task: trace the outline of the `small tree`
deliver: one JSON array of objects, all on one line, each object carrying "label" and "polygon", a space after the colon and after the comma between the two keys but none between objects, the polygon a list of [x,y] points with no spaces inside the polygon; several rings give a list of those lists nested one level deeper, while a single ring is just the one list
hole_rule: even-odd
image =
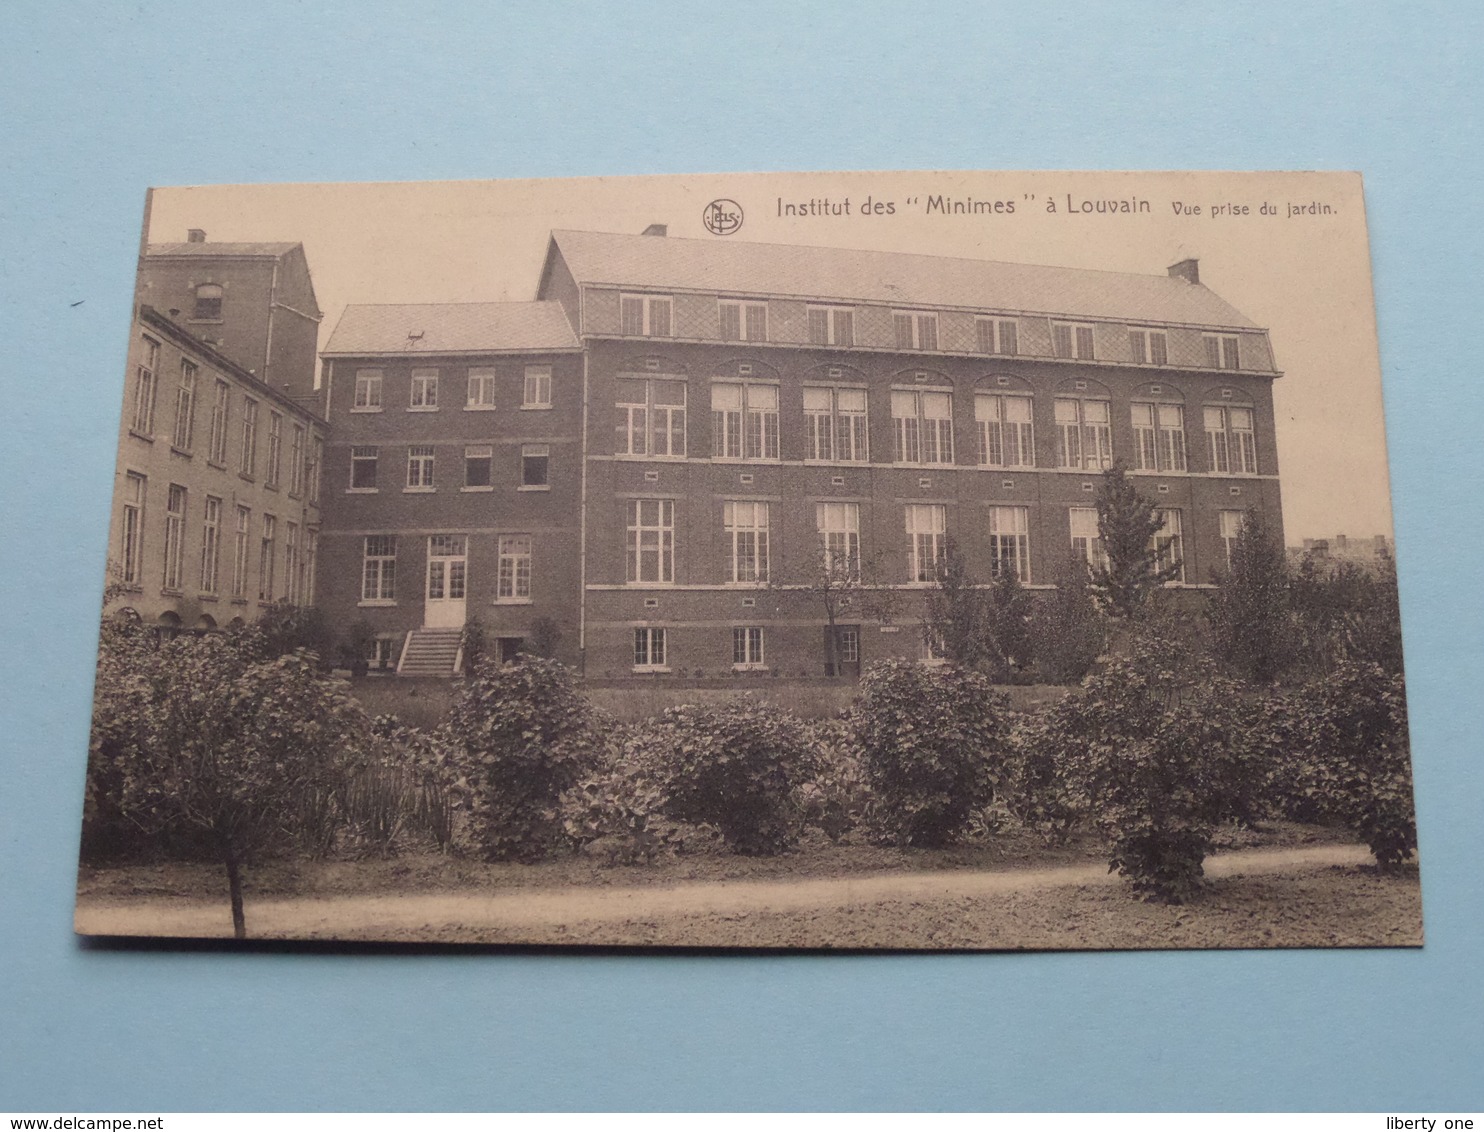
[{"label": "small tree", "polygon": [[339,761],[366,738],[366,719],[339,683],[319,673],[313,656],[303,650],[261,661],[239,638],[178,636],[147,656],[135,650],[126,655],[133,671],[123,674],[111,660],[100,665],[95,743],[117,733],[119,695],[131,699],[129,734],[116,753],[122,765],[120,807],[142,825],[157,831],[184,826],[204,832],[227,873],[235,937],[245,938],[241,868],[255,856],[294,837],[302,796],[334,782]]},{"label": "small tree", "polygon": [[1214,573],[1213,580],[1217,586],[1206,613],[1212,629],[1214,654],[1227,668],[1253,683],[1269,684],[1282,675],[1291,664],[1293,641],[1288,565],[1284,548],[1272,534],[1260,510],[1248,511],[1232,550],[1230,570]]},{"label": "small tree", "polygon": [[567,668],[554,661],[523,654],[504,666],[488,654],[464,681],[443,732],[455,749],[454,760],[470,801],[472,835],[489,859],[534,860],[550,852],[564,841],[560,799],[595,761],[597,750],[592,709]]},{"label": "small tree", "polygon": [[257,634],[257,648],[259,657],[264,660],[302,650],[312,653],[317,664],[327,672],[332,666],[336,655],[335,634],[322,610],[311,606],[298,606],[286,600],[281,600],[264,610],[253,626]]},{"label": "small tree", "polygon": [[862,682],[861,694],[848,716],[878,808],[875,818],[882,839],[895,844],[934,847],[949,843],[965,832],[973,815],[993,800],[1006,757],[1008,742],[1008,700],[981,675],[950,665],[935,669],[905,660],[891,660],[870,667]]},{"label": "small tree", "polygon": [[1055,591],[1037,605],[1032,617],[1031,631],[1036,641],[1036,660],[1042,676],[1053,684],[1077,684],[1091,671],[1103,649],[1104,627],[1091,593],[1087,565],[1078,557],[1072,554],[1065,563]]},{"label": "small tree", "polygon": [[989,603],[977,582],[968,571],[966,561],[952,538],[945,541],[944,555],[937,562],[935,586],[926,593],[923,626],[924,640],[950,662],[963,668],[977,671],[990,666],[997,658],[992,637]]},{"label": "small tree", "polygon": [[1140,494],[1118,462],[1103,473],[1096,500],[1100,536],[1107,562],[1093,566],[1091,573],[1092,588],[1102,607],[1110,616],[1124,620],[1137,619],[1154,591],[1179,577],[1182,566],[1179,560],[1162,554],[1154,541],[1163,524],[1156,505]]}]

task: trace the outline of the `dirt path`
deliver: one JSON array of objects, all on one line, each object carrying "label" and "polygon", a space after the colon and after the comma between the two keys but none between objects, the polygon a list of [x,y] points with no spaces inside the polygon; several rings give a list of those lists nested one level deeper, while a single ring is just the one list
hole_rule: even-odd
[{"label": "dirt path", "polygon": [[[914,873],[788,881],[732,881],[689,883],[668,887],[584,888],[513,891],[267,899],[251,901],[248,910],[249,929],[257,937],[383,938],[432,935],[449,928],[541,931],[569,924],[618,923],[676,916],[770,914],[865,907],[889,902],[981,897],[1048,889],[1120,883],[1100,865],[1076,865],[1048,869]],[[223,903],[157,897],[81,899],[74,924],[81,935],[142,935],[198,938],[230,935],[230,920]],[[1316,847],[1244,851],[1209,857],[1204,864],[1210,878],[1288,873],[1368,863],[1372,858],[1364,846],[1332,845]]]}]

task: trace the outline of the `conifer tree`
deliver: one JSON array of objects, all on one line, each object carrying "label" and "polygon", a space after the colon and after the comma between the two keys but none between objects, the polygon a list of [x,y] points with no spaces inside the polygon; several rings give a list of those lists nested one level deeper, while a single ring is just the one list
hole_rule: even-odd
[{"label": "conifer tree", "polygon": [[1096,500],[1099,526],[1106,562],[1094,566],[1091,571],[1092,588],[1103,610],[1112,617],[1124,620],[1136,620],[1157,588],[1181,576],[1181,560],[1172,556],[1164,561],[1154,541],[1163,524],[1157,505],[1143,496],[1128,478],[1121,462],[1115,462],[1103,475]]}]

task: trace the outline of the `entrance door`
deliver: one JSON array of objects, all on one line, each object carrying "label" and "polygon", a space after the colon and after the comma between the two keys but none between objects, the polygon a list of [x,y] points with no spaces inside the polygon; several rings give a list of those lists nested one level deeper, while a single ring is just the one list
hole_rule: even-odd
[{"label": "entrance door", "polygon": [[426,584],[425,627],[433,628],[463,627],[466,616],[467,556],[465,535],[430,535]]}]

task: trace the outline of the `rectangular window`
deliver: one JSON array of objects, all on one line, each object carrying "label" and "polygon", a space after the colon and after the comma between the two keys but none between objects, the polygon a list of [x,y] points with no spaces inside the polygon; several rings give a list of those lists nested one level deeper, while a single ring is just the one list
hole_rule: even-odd
[{"label": "rectangular window", "polygon": [[1235,336],[1209,334],[1203,336],[1208,367],[1216,369],[1235,370],[1240,369],[1239,348],[1239,339]]},{"label": "rectangular window", "polygon": [[1257,474],[1257,467],[1253,410],[1249,408],[1233,406],[1205,406],[1203,415],[1208,444],[1207,451],[1210,471],[1225,474]]},{"label": "rectangular window", "polygon": [[858,581],[860,577],[860,524],[859,503],[832,502],[816,504],[816,522],[821,544],[823,569],[827,576],[840,581]]},{"label": "rectangular window", "polygon": [[269,426],[267,460],[265,475],[265,486],[274,487],[279,483],[280,471],[283,417],[280,413],[269,411]]},{"label": "rectangular window", "polygon": [[259,585],[258,600],[265,602],[272,602],[274,591],[276,556],[276,517],[269,515],[263,515],[260,542]]},{"label": "rectangular window", "polygon": [[754,583],[767,582],[769,575],[769,503],[762,502],[727,501],[724,505],[724,530],[727,536],[730,560],[729,580],[735,583]]},{"label": "rectangular window", "polygon": [[900,350],[911,350],[934,351],[938,349],[938,319],[936,314],[924,312],[900,312],[894,312],[893,319],[896,348]]},{"label": "rectangular window", "polygon": [[1112,464],[1112,455],[1109,402],[1101,400],[1089,400],[1070,398],[1056,398],[1054,408],[1057,427],[1058,467],[1103,470]]},{"label": "rectangular window", "polygon": [[641,627],[634,630],[634,670],[664,670],[667,665],[665,628]]},{"label": "rectangular window", "polygon": [[406,488],[413,490],[434,490],[434,447],[430,445],[409,446]]},{"label": "rectangular window", "polygon": [[410,396],[409,408],[413,410],[430,411],[438,407],[438,385],[439,371],[435,368],[414,368],[411,373]]},{"label": "rectangular window", "polygon": [[320,486],[321,472],[323,464],[324,442],[322,437],[314,436],[311,442],[306,465],[307,489],[308,499],[311,504],[318,504],[320,496]]},{"label": "rectangular window", "polygon": [[522,446],[522,487],[549,487],[549,446],[542,444],[528,444]]},{"label": "rectangular window", "polygon": [[292,429],[290,455],[290,482],[289,493],[294,496],[303,495],[306,469],[306,429],[301,425],[295,424]]},{"label": "rectangular window", "polygon": [[858,628],[852,627],[841,627],[838,629],[837,644],[838,658],[841,663],[857,664],[860,659],[860,633]]},{"label": "rectangular window", "polygon": [[204,507],[203,534],[200,567],[199,588],[205,594],[216,594],[219,569],[221,512],[222,503],[220,499],[208,496],[205,500]]},{"label": "rectangular window", "polygon": [[215,384],[208,461],[218,465],[225,465],[227,456],[227,444],[229,421],[230,387],[226,381],[218,379]]},{"label": "rectangular window", "polygon": [[905,507],[905,527],[909,542],[908,555],[908,579],[913,582],[923,583],[936,581],[938,567],[945,553],[946,506],[937,504],[910,504]]},{"label": "rectangular window", "polygon": [[182,572],[184,549],[184,538],[187,490],[181,485],[171,484],[168,489],[167,500],[164,553],[163,589],[180,591],[182,585]]},{"label": "rectangular window", "polygon": [[550,408],[552,404],[552,367],[548,365],[527,365],[524,370],[523,401],[523,408]]},{"label": "rectangular window", "polygon": [[247,594],[247,582],[249,566],[250,542],[250,509],[239,505],[236,509],[234,554],[232,568],[231,597],[239,599],[245,598]]},{"label": "rectangular window", "polygon": [[1097,508],[1073,507],[1069,511],[1071,548],[1079,559],[1090,567],[1107,569],[1108,561],[1100,530]]},{"label": "rectangular window", "polygon": [[395,593],[397,540],[395,535],[371,535],[364,538],[361,600],[366,601],[394,601]]},{"label": "rectangular window", "polygon": [[358,369],[356,373],[354,392],[353,411],[369,412],[382,410],[382,400],[383,371],[378,369]]},{"label": "rectangular window", "polygon": [[760,627],[733,627],[733,669],[755,669],[765,667],[764,652],[764,630]]},{"label": "rectangular window", "polygon": [[629,501],[628,507],[626,580],[631,583],[640,582],[672,583],[674,579],[674,549],[675,543],[674,500],[638,499]]},{"label": "rectangular window", "polygon": [[724,341],[767,341],[767,307],[765,303],[747,302],[736,300],[722,300],[719,305],[720,335]]},{"label": "rectangular window", "polygon": [[1187,470],[1186,450],[1182,406],[1173,404],[1134,403],[1131,407],[1132,422],[1135,439],[1136,468],[1140,470],[1183,472]]},{"label": "rectangular window", "polygon": [[296,605],[300,603],[301,564],[299,554],[299,525],[293,522],[287,522],[285,533],[285,596],[289,602]]},{"label": "rectangular window", "polygon": [[397,662],[396,647],[396,641],[392,638],[381,637],[370,641],[368,647],[367,659],[370,668],[381,671],[386,671],[395,667]]},{"label": "rectangular window", "polygon": [[465,446],[464,452],[465,488],[488,488],[492,486],[492,460],[493,450],[491,445]]},{"label": "rectangular window", "polygon": [[120,527],[120,580],[124,585],[138,586],[142,579],[142,561],[144,526],[144,511],[147,482],[146,477],[135,473],[126,473]]},{"label": "rectangular window", "polygon": [[711,387],[713,430],[713,457],[720,459],[775,460],[779,458],[778,386],[772,385],[714,382]]},{"label": "rectangular window", "polygon": [[1246,513],[1242,511],[1224,510],[1219,512],[1219,528],[1224,550],[1225,560],[1227,568],[1231,568],[1236,544],[1241,532]]},{"label": "rectangular window", "polygon": [[132,424],[133,431],[148,436],[153,433],[156,392],[156,378],[159,356],[159,344],[151,338],[142,337],[142,356],[136,370]]},{"label": "rectangular window", "polygon": [[1021,506],[995,506],[990,508],[989,520],[991,572],[996,575],[1013,572],[1022,583],[1030,582],[1028,529],[1030,508]]},{"label": "rectangular window", "polygon": [[301,588],[302,600],[307,605],[314,605],[317,573],[318,545],[319,531],[310,529],[306,534],[306,545],[303,561],[303,583]]},{"label": "rectangular window", "polygon": [[1168,365],[1167,331],[1141,328],[1129,328],[1130,344],[1132,360],[1137,364],[1148,364],[1158,366]]},{"label": "rectangular window", "polygon": [[808,339],[810,344],[848,347],[853,345],[853,323],[854,309],[847,307],[810,307],[807,313]]},{"label": "rectangular window", "polygon": [[1018,354],[1018,324],[1016,320],[1010,319],[978,318],[976,324],[977,353],[992,355],[996,354],[1012,356]]},{"label": "rectangular window", "polygon": [[975,413],[979,436],[979,462],[983,467],[1034,467],[1034,449],[1032,399],[1026,396],[980,393],[975,396]]},{"label": "rectangular window", "polygon": [[354,491],[375,491],[377,487],[377,469],[379,450],[376,446],[356,446],[351,448],[351,466],[350,489]]},{"label": "rectangular window", "polygon": [[239,471],[243,476],[252,477],[256,470],[256,441],[258,414],[259,407],[258,402],[250,398],[244,398]]},{"label": "rectangular window", "polygon": [[892,411],[894,423],[894,459],[896,463],[923,464],[953,464],[953,443],[952,401],[950,393],[930,390],[893,390],[891,396]]},{"label": "rectangular window", "polygon": [[182,358],[176,395],[174,420],[172,432],[172,444],[175,448],[188,452],[192,449],[195,397],[198,367],[187,359]]},{"label": "rectangular window", "polygon": [[660,379],[619,378],[616,390],[616,454],[662,457],[683,457],[686,453],[686,385],[684,381]]},{"label": "rectangular window", "polygon": [[531,599],[532,540],[530,535],[505,535],[498,539],[497,601],[525,601]]},{"label": "rectangular window", "polygon": [[1173,564],[1178,565],[1178,572],[1170,584],[1183,583],[1185,578],[1180,511],[1172,509],[1157,510],[1154,515],[1162,521],[1162,526],[1152,539],[1151,548],[1155,552],[1157,564],[1160,568],[1166,568]]},{"label": "rectangular window", "polygon": [[625,336],[673,337],[672,320],[673,306],[671,297],[667,296],[625,294],[621,296],[621,331]]},{"label": "rectangular window", "polygon": [[807,386],[802,389],[807,432],[807,459],[829,462],[864,462],[867,458],[867,395],[864,389]]},{"label": "rectangular window", "polygon": [[466,409],[475,410],[489,410],[495,407],[496,370],[490,367],[469,368],[467,375]]},{"label": "rectangular window", "polygon": [[217,284],[202,284],[195,288],[193,320],[217,321],[221,320],[224,291],[222,286]]},{"label": "rectangular window", "polygon": [[1085,360],[1094,360],[1094,347],[1093,326],[1086,324],[1064,323],[1052,323],[1054,356],[1058,358]]}]

